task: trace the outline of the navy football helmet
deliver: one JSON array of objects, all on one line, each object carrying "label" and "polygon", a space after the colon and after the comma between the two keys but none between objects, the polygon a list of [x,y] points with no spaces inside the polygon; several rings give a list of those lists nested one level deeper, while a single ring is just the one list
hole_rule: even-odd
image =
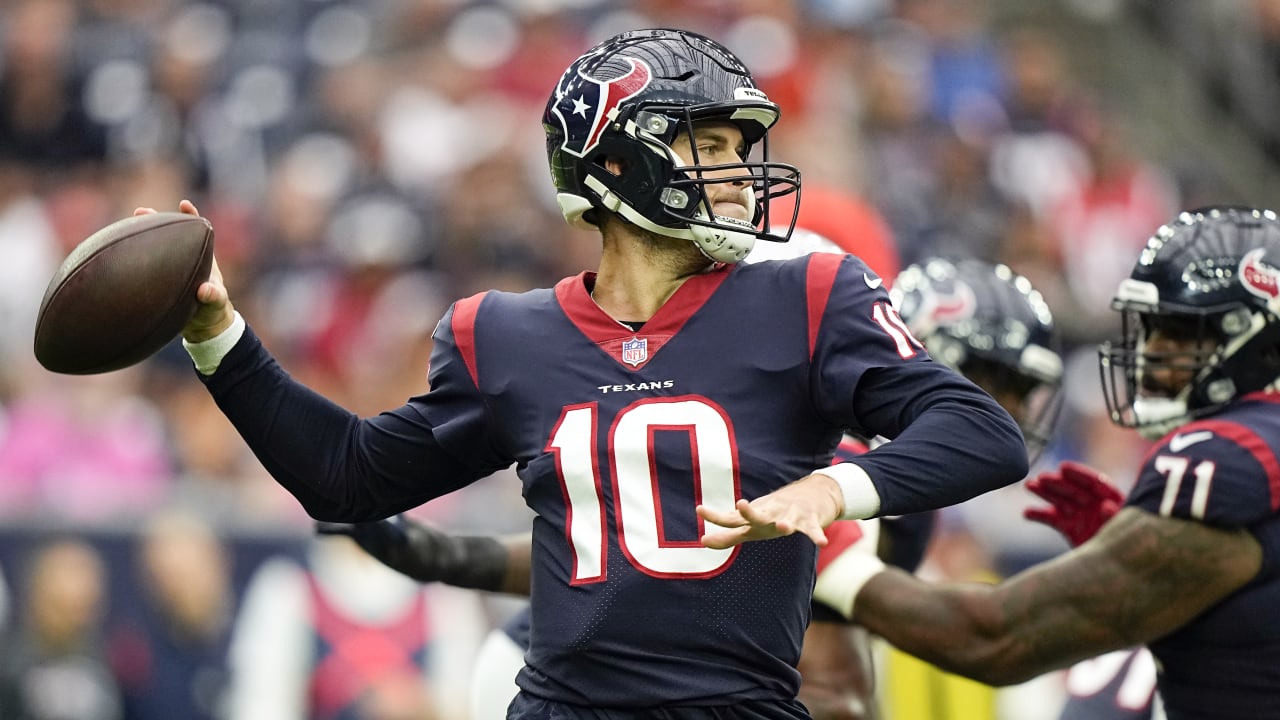
[{"label": "navy football helmet", "polygon": [[[1194,418],[1211,414],[1245,393],[1262,390],[1280,377],[1280,221],[1275,212],[1245,207],[1217,206],[1183,212],[1175,221],[1159,228],[1147,243],[1129,277],[1122,282],[1112,304],[1122,315],[1122,339],[1099,347],[1103,388],[1112,421],[1154,440]],[[1151,331],[1183,342],[1180,351],[1158,352],[1143,346]],[[1159,373],[1190,378],[1179,388],[1158,388],[1153,378]]]},{"label": "navy football helmet", "polygon": [[[736,262],[746,256],[757,239],[787,241],[800,203],[796,202],[789,221],[770,217],[770,199],[800,190],[799,172],[794,166],[768,161],[767,132],[778,119],[780,110],[755,84],[747,68],[727,48],[701,35],[681,30],[656,29],[627,32],[603,42],[577,59],[565,72],[548,101],[543,119],[551,172],[562,214],[573,226],[588,227],[598,224],[600,211],[614,212],[640,228],[665,236],[688,239],[713,261]],[[740,128],[749,150],[738,164],[700,165],[695,146],[687,165],[669,147],[679,133],[692,133],[693,123],[708,120],[730,121]],[[712,214],[704,186],[728,182],[750,184],[755,199],[751,222]],[[624,170],[617,175],[605,168],[605,158],[617,160]]]},{"label": "navy football helmet", "polygon": [[903,321],[932,357],[969,378],[997,398],[1011,393],[1020,406],[1010,410],[1022,428],[1030,459],[1034,462],[1048,443],[1059,412],[1063,364],[1056,348],[1052,314],[1044,300],[1026,279],[1005,266],[977,260],[950,261],[936,258],[905,268],[894,281],[889,294]]}]

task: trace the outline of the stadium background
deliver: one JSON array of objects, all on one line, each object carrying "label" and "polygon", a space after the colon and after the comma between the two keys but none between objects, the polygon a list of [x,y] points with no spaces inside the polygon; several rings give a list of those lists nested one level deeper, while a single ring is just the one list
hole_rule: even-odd
[{"label": "stadium background", "polygon": [[[149,602],[137,551],[144,527],[179,512],[212,528],[229,557],[227,632],[242,593],[265,559],[282,555],[304,564],[314,543],[307,518],[265,474],[209,400],[177,346],[134,369],[97,377],[63,378],[41,370],[30,353],[35,308],[56,265],[77,241],[141,204],[166,209],[191,196],[217,228],[218,253],[238,305],[291,372],[362,415],[394,406],[423,388],[432,327],[450,301],[490,287],[516,290],[547,285],[594,263],[598,238],[563,225],[547,181],[539,116],[552,83],[582,47],[627,27],[669,25],[706,32],[740,53],[784,112],[773,152],[800,166],[813,203],[865,202],[883,217],[896,240],[900,265],[937,253],[1006,262],[1042,288],[1059,322],[1069,370],[1061,438],[1045,460],[1082,459],[1125,481],[1144,450],[1140,440],[1110,427],[1101,408],[1093,347],[1114,330],[1108,297],[1148,234],[1177,210],[1211,202],[1274,203],[1280,145],[1280,2],[1273,0],[547,0],[5,0],[0,3],[0,578],[0,628],[19,635],[42,600],[28,579],[34,552],[52,539],[82,539],[104,561],[104,595],[93,602],[89,632],[107,639]],[[1061,539],[1020,519],[1030,496],[1015,487],[946,512],[929,572],[952,578],[1006,573],[1064,549]],[[449,528],[479,532],[516,531],[528,522],[513,476],[504,473],[420,510],[417,516]],[[489,621],[498,622],[510,605],[486,600]]]}]

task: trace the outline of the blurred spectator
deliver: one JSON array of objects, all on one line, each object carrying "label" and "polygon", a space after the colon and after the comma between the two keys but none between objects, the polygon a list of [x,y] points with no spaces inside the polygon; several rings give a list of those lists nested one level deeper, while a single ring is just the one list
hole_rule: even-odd
[{"label": "blurred spectator", "polygon": [[1065,192],[1050,209],[1047,218],[1056,243],[1056,257],[1071,294],[1053,298],[1063,322],[1058,325],[1066,345],[1095,344],[1118,333],[1118,320],[1109,303],[1121,281],[1129,275],[1122,263],[1114,262],[1118,252],[1135,256],[1153,232],[1179,208],[1178,193],[1171,177],[1163,168],[1134,154],[1133,141],[1122,121],[1103,107],[1080,107],[1070,128],[1087,155],[1089,172]]},{"label": "blurred spectator", "polygon": [[138,393],[144,368],[137,366],[121,371],[66,380],[45,372],[35,373],[9,407],[4,424],[0,428],[0,512],[10,517],[46,513],[87,521],[103,521],[110,518],[133,515],[157,508],[165,499],[173,475],[164,427],[155,405]]},{"label": "blurred spectator", "polygon": [[897,0],[896,15],[924,32],[929,48],[929,105],[931,114],[945,124],[956,124],[969,115],[988,112],[989,108],[1000,105],[1004,90],[1004,75],[998,49],[991,35],[990,0]]},{"label": "blurred spectator", "polygon": [[20,622],[0,651],[0,717],[22,720],[119,720],[123,717],[120,696],[102,649],[100,633],[107,573],[95,549],[76,539],[61,539],[37,549],[32,556]]},{"label": "blurred spectator", "polygon": [[381,565],[346,538],[323,538],[310,543],[305,567],[282,557],[267,561],[253,576],[236,621],[231,650],[230,720],[326,720],[346,717],[361,720],[448,720],[466,716],[469,668],[486,626],[479,601],[471,592],[442,587],[423,586]]},{"label": "blurred spectator", "polygon": [[227,652],[233,600],[230,585],[230,557],[210,527],[194,515],[168,511],[152,519],[139,539],[135,556],[141,594],[109,637],[109,655],[123,694],[125,714],[129,720],[211,720],[224,717],[227,676]]},{"label": "blurred spectator", "polygon": [[1079,104],[1079,91],[1071,74],[1062,48],[1052,33],[1034,26],[1018,26],[1006,32],[1002,40],[1003,72],[1008,81],[1003,103],[1008,129],[995,138],[991,150],[991,177],[996,187],[1011,200],[1030,209],[1035,217],[1042,218],[1063,197],[1079,185],[1088,172],[1088,158],[1068,130]]},{"label": "blurred spectator", "polygon": [[46,287],[61,259],[62,253],[48,213],[36,194],[34,175],[21,164],[0,158],[0,369],[0,404],[12,398],[26,373],[31,371],[33,364],[31,352],[37,311]]},{"label": "blurred spectator", "polygon": [[81,164],[105,159],[105,138],[103,128],[89,119],[82,103],[84,78],[79,75],[75,56],[78,10],[74,0],[16,0],[6,8],[0,64],[0,152],[49,172],[71,169]]},{"label": "blurred spectator", "polygon": [[881,27],[872,41],[862,78],[866,102],[863,118],[868,198],[883,212],[897,241],[902,263],[909,264],[936,253],[931,246],[930,231],[934,224],[932,202],[938,187],[938,150],[946,129],[928,112],[929,50],[925,37],[915,28],[900,22]]}]

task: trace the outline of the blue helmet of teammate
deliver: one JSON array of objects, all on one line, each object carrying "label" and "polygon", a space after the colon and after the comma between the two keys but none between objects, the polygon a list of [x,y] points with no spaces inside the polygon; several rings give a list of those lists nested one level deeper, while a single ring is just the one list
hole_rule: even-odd
[{"label": "blue helmet of teammate", "polygon": [[[1099,353],[1104,392],[1113,423],[1135,428],[1146,437],[1156,439],[1189,420],[1213,413],[1241,395],[1263,389],[1280,378],[1280,221],[1273,211],[1234,206],[1215,206],[1184,212],[1176,220],[1159,228],[1147,243],[1129,277],[1120,284],[1112,305],[1122,316],[1122,339],[1101,345]],[[1159,352],[1143,347],[1151,331],[1185,342],[1179,351]],[[1181,387],[1160,389],[1150,380],[1160,373],[1189,378]]]},{"label": "blue helmet of teammate", "polygon": [[935,258],[905,268],[893,282],[890,293],[896,308],[909,328],[934,359],[960,372],[1005,404],[1022,428],[1032,462],[1036,460],[1048,442],[1058,414],[1063,365],[1056,348],[1052,314],[1044,300],[1027,279],[1004,266],[971,259],[956,261]]},{"label": "blue helmet of teammate", "polygon": [[[787,220],[770,216],[770,199],[800,190],[799,171],[793,166],[769,161],[767,134],[779,117],[779,109],[754,83],[749,71],[735,55],[717,42],[688,31],[657,29],[626,32],[605,41],[578,58],[565,72],[550,97],[543,118],[551,173],[562,214],[573,225],[587,228],[598,224],[600,211],[614,212],[638,227],[657,234],[690,240],[714,261],[737,262],[747,255],[758,238],[785,242],[794,224],[795,209]],[[692,159],[682,160],[669,146],[680,132],[691,133],[694,121],[725,120],[739,126],[749,149],[739,164],[700,165],[695,146]],[[713,215],[704,186],[737,180],[750,185],[755,192],[752,221]],[[617,175],[606,168],[605,158],[617,161],[624,170]],[[719,171],[715,178],[706,177],[707,171]]]}]

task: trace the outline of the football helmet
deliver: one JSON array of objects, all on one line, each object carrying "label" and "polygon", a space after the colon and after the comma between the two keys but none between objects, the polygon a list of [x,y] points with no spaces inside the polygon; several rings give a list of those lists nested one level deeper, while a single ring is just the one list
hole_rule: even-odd
[{"label": "football helmet", "polygon": [[914,336],[924,345],[932,358],[956,370],[998,398],[1011,393],[1020,405],[1010,411],[1021,426],[1031,462],[1037,460],[1050,438],[1061,404],[1062,360],[1056,348],[1052,314],[1043,298],[1027,280],[1006,266],[970,259],[957,261],[935,258],[905,268],[895,279],[889,293],[896,309]]},{"label": "football helmet", "polygon": [[[1234,206],[1214,206],[1183,212],[1172,222],[1159,228],[1147,243],[1129,277],[1121,282],[1111,306],[1122,315],[1122,339],[1100,345],[1099,358],[1104,393],[1112,422],[1133,429],[1154,440],[1192,419],[1213,413],[1241,395],[1268,387],[1280,374],[1280,221],[1273,211]],[[1178,340],[1179,350],[1145,347],[1149,333]],[[1161,387],[1158,376],[1179,378],[1172,387]]]},{"label": "football helmet", "polygon": [[[703,36],[683,30],[654,29],[622,33],[592,48],[568,67],[548,101],[543,118],[550,169],[562,215],[578,228],[598,225],[600,211],[613,212],[640,228],[665,236],[690,240],[714,262],[737,262],[747,255],[757,239],[787,241],[794,224],[796,209],[788,221],[770,217],[770,199],[800,190],[800,173],[794,166],[769,161],[767,134],[781,111],[755,84],[747,68],[727,48]],[[749,150],[737,164],[701,165],[695,142],[690,160],[682,160],[670,146],[680,132],[691,134],[695,122],[710,120],[730,121],[739,127]],[[728,182],[750,185],[754,201],[751,222],[712,214],[705,187]],[[605,159],[616,160],[624,169],[617,175],[606,168]]]}]

